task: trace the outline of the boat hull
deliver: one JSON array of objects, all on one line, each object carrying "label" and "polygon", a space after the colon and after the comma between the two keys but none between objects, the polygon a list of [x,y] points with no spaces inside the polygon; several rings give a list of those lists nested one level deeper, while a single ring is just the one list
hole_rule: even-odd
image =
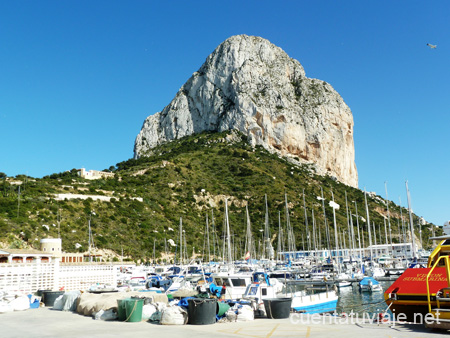
[{"label": "boat hull", "polygon": [[298,312],[313,314],[316,313],[323,313],[332,312],[336,311],[338,296],[334,292],[325,293],[315,294],[311,295],[299,296],[294,297],[292,301],[291,308]]},{"label": "boat hull", "polygon": [[[412,322],[417,322],[420,316],[423,318],[429,312],[427,290],[426,276],[430,272],[430,268],[409,268],[385,291],[384,296],[386,304],[390,306],[390,310],[392,311],[396,318],[406,320]],[[448,286],[445,267],[437,267],[430,276],[429,280],[430,300],[431,308],[437,308],[436,297],[436,292]],[[446,308],[445,304],[441,304],[441,308]]]}]

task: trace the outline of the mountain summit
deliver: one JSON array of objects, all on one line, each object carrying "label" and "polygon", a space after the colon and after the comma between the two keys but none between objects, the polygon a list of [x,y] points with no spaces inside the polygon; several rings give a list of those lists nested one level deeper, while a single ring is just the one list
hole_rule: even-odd
[{"label": "mountain summit", "polygon": [[260,145],[272,152],[276,152],[295,161],[312,163],[319,174],[327,174],[348,185],[357,187],[358,183],[353,136],[353,117],[350,109],[339,94],[326,82],[306,77],[304,69],[298,61],[291,58],[280,48],[260,37],[241,35],[229,38],[217,47],[201,67],[180,89],[174,98],[162,111],[148,117],[136,139],[134,148],[135,158],[147,155],[157,145],[192,134],[207,131],[237,130],[244,134],[252,145]]}]

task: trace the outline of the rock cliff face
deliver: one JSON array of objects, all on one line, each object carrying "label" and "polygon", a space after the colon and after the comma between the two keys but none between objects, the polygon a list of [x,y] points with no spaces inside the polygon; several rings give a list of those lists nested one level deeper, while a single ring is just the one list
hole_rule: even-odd
[{"label": "rock cliff face", "polygon": [[305,162],[313,163],[319,174],[329,174],[345,184],[356,187],[358,183],[353,138],[353,117],[351,111],[342,98],[328,83],[320,80],[307,78],[304,69],[298,61],[291,58],[281,49],[263,38],[243,35],[231,37],[218,46],[201,67],[180,89],[173,100],[162,111],[148,117],[136,139],[134,151],[136,158],[146,155],[157,145],[195,133],[211,131],[237,130],[245,134],[252,145],[261,145],[270,151]]}]

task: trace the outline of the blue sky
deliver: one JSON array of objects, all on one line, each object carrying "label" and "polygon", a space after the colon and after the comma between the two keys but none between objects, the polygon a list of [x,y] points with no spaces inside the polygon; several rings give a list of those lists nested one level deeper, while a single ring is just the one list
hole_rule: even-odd
[{"label": "blue sky", "polygon": [[[385,196],[384,184],[387,180],[389,199],[406,206],[405,180],[409,184],[414,212],[439,226],[450,217],[450,183],[448,170],[450,166],[448,129],[450,125],[450,23],[450,3],[445,1],[227,1],[0,1],[0,171],[12,176],[23,174],[38,177],[75,168],[103,169],[132,157],[134,141],[146,117],[163,109],[183,84],[202,64],[208,55],[225,39],[236,34],[256,35],[268,39],[302,64],[307,76],[329,82],[342,96],[353,112],[356,156],[360,188]],[[427,47],[427,43],[438,44],[434,51]]]}]

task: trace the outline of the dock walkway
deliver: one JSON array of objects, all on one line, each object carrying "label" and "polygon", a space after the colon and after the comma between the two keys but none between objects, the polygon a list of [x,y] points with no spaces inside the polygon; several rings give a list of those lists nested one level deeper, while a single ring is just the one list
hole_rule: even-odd
[{"label": "dock walkway", "polygon": [[64,338],[97,337],[163,337],[167,338],[194,337],[198,338],[207,337],[257,337],[266,338],[289,337],[347,338],[376,337],[394,337],[398,338],[407,337],[439,337],[449,331],[439,331],[428,329],[422,325],[402,324],[382,324],[364,323],[360,324],[342,322],[330,323],[319,322],[306,315],[291,314],[291,318],[275,320],[271,319],[257,319],[253,321],[226,323],[218,323],[210,325],[190,325],[168,326],[153,324],[147,322],[129,323],[114,321],[110,322],[100,321],[71,312],[56,311],[48,308],[40,308],[25,311],[0,314],[1,328],[1,337],[5,338],[16,337],[60,337]]}]

